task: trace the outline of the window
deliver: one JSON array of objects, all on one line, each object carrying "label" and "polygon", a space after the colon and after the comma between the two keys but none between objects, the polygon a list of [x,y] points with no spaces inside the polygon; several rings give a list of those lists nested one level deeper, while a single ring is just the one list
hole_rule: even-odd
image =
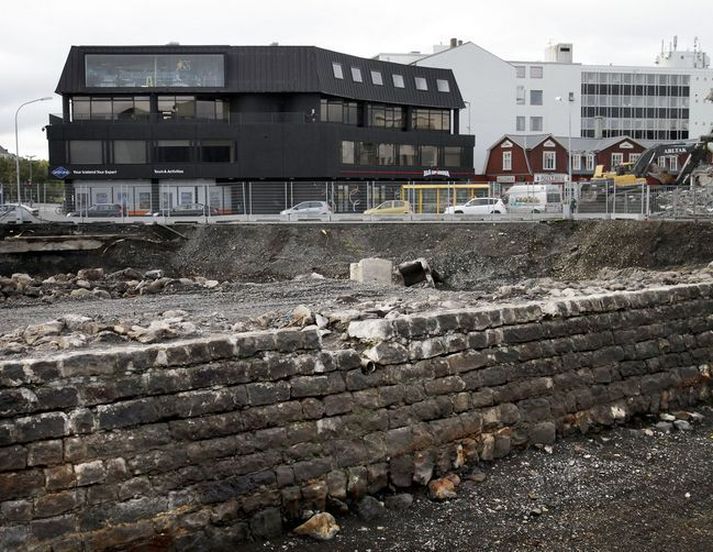
[{"label": "window", "polygon": [[163,119],[195,119],[196,101],[194,96],[158,96],[158,110],[161,114]]},{"label": "window", "polygon": [[635,163],[641,155],[640,153],[629,153],[629,157],[628,158],[630,163]]},{"label": "window", "polygon": [[342,123],[344,124],[357,125],[358,121],[357,102],[348,102],[340,100],[332,100],[322,99],[320,105],[321,110],[320,115],[320,121],[325,122]]},{"label": "window", "polygon": [[416,157],[416,149],[414,145],[405,145],[403,144],[399,146],[399,165],[406,166],[414,166],[417,164]]},{"label": "window", "polygon": [[85,83],[87,87],[109,88],[184,87],[224,87],[224,55],[220,54],[86,54],[85,59]]},{"label": "window", "polygon": [[223,100],[218,99],[212,100],[199,100],[196,101],[196,118],[206,120],[227,120],[228,116],[229,110]]},{"label": "window", "polygon": [[510,151],[503,151],[502,154],[502,170],[505,171],[511,171],[512,169],[512,152]]},{"label": "window", "polygon": [[415,85],[417,90],[427,91],[428,90],[428,86],[427,81],[425,78],[421,77],[415,77]]},{"label": "window", "polygon": [[438,162],[438,148],[435,146],[430,146],[424,145],[420,147],[420,157],[422,166],[428,166],[433,167],[437,166]]},{"label": "window", "polygon": [[199,161],[206,163],[230,163],[234,161],[233,154],[234,149],[232,141],[228,140],[202,140],[199,145]]},{"label": "window", "polygon": [[360,69],[356,67],[351,67],[351,71],[352,81],[362,83],[363,81],[362,74]]},{"label": "window", "polygon": [[533,131],[539,131],[541,132],[543,128],[543,118],[541,117],[530,117],[530,130]]},{"label": "window", "polygon": [[332,64],[333,74],[336,79],[344,79],[342,65],[339,63],[333,62]]},{"label": "window", "polygon": [[424,109],[414,108],[411,113],[411,126],[413,129],[424,130],[450,131],[450,110]]},{"label": "window", "polygon": [[556,170],[556,152],[552,151],[543,151],[543,170]]},{"label": "window", "polygon": [[519,85],[516,88],[516,104],[519,105],[525,105],[525,99],[526,95],[525,86]]},{"label": "window", "polygon": [[142,210],[151,210],[151,192],[138,192],[138,208]]},{"label": "window", "polygon": [[112,120],[112,105],[111,98],[107,97],[93,97],[91,100],[91,111],[93,120]]},{"label": "window", "polygon": [[437,87],[437,91],[447,93],[451,91],[450,90],[449,81],[444,79],[437,79],[436,81]]},{"label": "window", "polygon": [[372,70],[370,73],[372,82],[375,85],[382,86],[383,84],[383,80],[381,72]]},{"label": "window", "polygon": [[116,140],[112,143],[113,147],[113,164],[139,164],[146,163],[147,159],[146,152],[146,142],[137,140]]},{"label": "window", "polygon": [[616,152],[611,154],[611,168],[613,169],[623,163],[623,158],[624,154],[619,152]]},{"label": "window", "polygon": [[515,66],[516,74],[516,78],[525,78],[526,76],[526,67],[524,66]]},{"label": "window", "polygon": [[459,167],[463,165],[463,148],[456,146],[445,146],[444,151],[444,165],[448,167]]},{"label": "window", "polygon": [[69,142],[69,155],[70,163],[75,164],[102,164],[103,162],[102,142],[98,140],[97,141],[81,140],[73,140]]},{"label": "window", "polygon": [[516,131],[525,131],[526,129],[526,117],[524,116],[517,116],[516,119]]},{"label": "window", "polygon": [[355,143],[352,141],[341,141],[341,164],[354,164],[355,160]]},{"label": "window", "polygon": [[530,69],[530,78],[543,78],[543,67],[541,66],[531,66]]},{"label": "window", "polygon": [[378,161],[378,165],[395,165],[395,144],[382,144],[384,143],[378,145],[377,156]]},{"label": "window", "polygon": [[185,163],[190,162],[191,145],[189,140],[160,140],[155,143],[154,152],[154,161],[166,163]]},{"label": "window", "polygon": [[572,154],[571,156],[571,160],[572,170],[575,171],[580,171],[581,169],[581,155],[577,154]]},{"label": "window", "polygon": [[586,157],[586,162],[585,169],[588,171],[593,171],[594,169],[595,158],[593,153],[589,153]]},{"label": "window", "polygon": [[377,165],[377,146],[375,143],[367,142],[357,142],[357,164],[362,165]]},{"label": "window", "polygon": [[367,122],[368,126],[386,128],[393,128],[402,129],[404,126],[404,109],[400,107],[380,105],[367,105]]},{"label": "window", "polygon": [[674,155],[672,156],[668,156],[668,167],[669,171],[674,172],[678,171],[678,157]]},{"label": "window", "polygon": [[530,105],[543,105],[543,91],[541,90],[530,90]]},{"label": "window", "polygon": [[392,74],[392,79],[394,87],[400,88],[404,88],[405,86],[403,76],[399,74]]}]

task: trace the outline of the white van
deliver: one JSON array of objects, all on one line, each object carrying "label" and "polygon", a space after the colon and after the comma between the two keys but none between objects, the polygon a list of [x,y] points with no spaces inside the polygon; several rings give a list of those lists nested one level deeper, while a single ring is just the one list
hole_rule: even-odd
[{"label": "white van", "polygon": [[502,200],[506,204],[508,212],[513,213],[531,213],[562,212],[562,186],[551,184],[515,184],[508,189],[502,196]]}]

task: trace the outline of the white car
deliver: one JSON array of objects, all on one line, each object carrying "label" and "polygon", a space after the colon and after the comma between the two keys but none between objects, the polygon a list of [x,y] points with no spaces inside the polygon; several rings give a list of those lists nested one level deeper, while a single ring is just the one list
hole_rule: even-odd
[{"label": "white car", "polygon": [[299,203],[288,209],[281,211],[279,215],[323,215],[332,213],[332,209],[328,203],[324,201],[305,201]]},{"label": "white car", "polygon": [[474,198],[464,204],[447,207],[443,214],[463,214],[476,215],[503,214],[507,212],[506,206],[500,198],[483,197]]}]

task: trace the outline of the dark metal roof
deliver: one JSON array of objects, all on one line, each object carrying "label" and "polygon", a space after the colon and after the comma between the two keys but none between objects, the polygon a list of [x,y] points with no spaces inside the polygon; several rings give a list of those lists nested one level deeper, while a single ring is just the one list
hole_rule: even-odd
[{"label": "dark metal roof", "polygon": [[[464,104],[454,76],[451,70],[400,64],[358,57],[309,46],[189,46],[169,45],[161,46],[72,46],[55,92],[65,95],[100,93],[104,94],[160,92],[205,93],[219,92],[227,94],[250,93],[315,93],[357,100],[439,108],[463,108]],[[85,87],[84,54],[225,54],[225,87],[215,88],[89,88]],[[372,83],[370,71],[381,71],[383,82],[381,86]],[[437,91],[436,79],[448,80],[450,92]],[[416,90],[415,77],[426,78],[428,91]],[[342,64],[343,79],[335,79],[332,66],[334,62]],[[404,88],[395,88],[392,78],[394,74],[403,75]],[[363,82],[353,82],[351,67],[360,68]]]}]

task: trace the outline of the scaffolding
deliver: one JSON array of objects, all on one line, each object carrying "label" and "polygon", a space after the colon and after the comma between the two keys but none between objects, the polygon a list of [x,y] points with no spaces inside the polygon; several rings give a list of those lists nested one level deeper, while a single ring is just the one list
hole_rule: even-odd
[{"label": "scaffolding", "polygon": [[474,197],[488,197],[491,186],[487,183],[465,183],[461,184],[451,183],[421,183],[419,184],[405,184],[401,186],[401,199],[410,202],[415,214],[430,213],[442,213],[446,207],[465,203]]}]

